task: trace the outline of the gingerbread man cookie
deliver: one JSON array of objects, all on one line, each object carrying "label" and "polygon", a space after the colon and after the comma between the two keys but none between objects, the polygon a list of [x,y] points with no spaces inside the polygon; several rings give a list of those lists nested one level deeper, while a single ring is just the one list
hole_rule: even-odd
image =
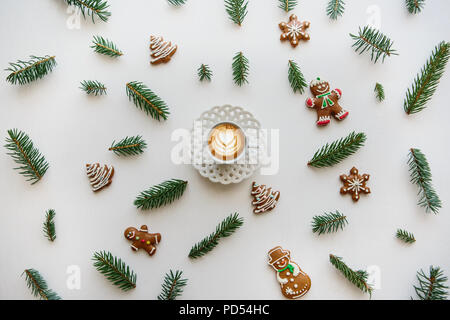
[{"label": "gingerbread man cookie", "polygon": [[283,41],[289,39],[292,47],[296,47],[299,43],[299,40],[303,40],[307,41],[310,40],[310,35],[305,31],[310,27],[310,22],[306,21],[300,22],[295,14],[292,14],[289,19],[288,23],[283,22],[279,24],[279,26],[283,33],[279,39]]},{"label": "gingerbread man cookie", "polygon": [[345,175],[341,175],[340,178],[344,185],[340,190],[340,193],[343,194],[351,193],[353,201],[358,201],[360,197],[360,193],[370,194],[370,188],[366,187],[366,183],[371,176],[367,174],[359,175],[358,170],[354,166],[350,171],[350,176]]},{"label": "gingerbread man cookie", "polygon": [[306,103],[307,107],[315,109],[317,112],[317,126],[324,126],[330,123],[332,114],[337,120],[344,120],[348,116],[349,112],[341,107],[338,101],[342,95],[342,91],[339,89],[330,90],[330,84],[326,81],[324,81],[319,78],[312,81],[310,85],[310,89],[315,98],[307,98]]},{"label": "gingerbread man cookie", "polygon": [[161,233],[149,233],[147,225],[142,225],[139,230],[133,227],[130,227],[125,230],[124,235],[126,239],[133,241],[131,245],[131,250],[136,251],[142,248],[151,256],[155,253],[156,249],[156,245],[158,245],[161,240]]},{"label": "gingerbread man cookie", "polygon": [[299,298],[306,294],[311,289],[311,281],[308,275],[302,271],[298,265],[295,262],[291,261],[290,255],[290,251],[282,249],[279,245],[269,251],[268,256],[269,256],[269,260],[268,264],[272,266],[275,270],[277,279],[280,284],[282,293],[286,298],[293,299]]}]

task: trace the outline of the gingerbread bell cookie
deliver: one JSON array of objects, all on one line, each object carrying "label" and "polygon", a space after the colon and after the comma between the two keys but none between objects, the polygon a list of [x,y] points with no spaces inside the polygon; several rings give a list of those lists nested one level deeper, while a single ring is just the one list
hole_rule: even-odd
[{"label": "gingerbread bell cookie", "polygon": [[155,253],[156,249],[156,245],[158,245],[161,240],[161,233],[149,233],[147,225],[142,225],[139,230],[133,227],[127,228],[124,233],[125,238],[131,241],[133,241],[130,248],[134,251],[138,251],[140,249],[144,249],[151,257]]},{"label": "gingerbread bell cookie", "polygon": [[366,187],[366,182],[369,180],[370,176],[369,174],[360,175],[357,168],[353,167],[350,171],[350,175],[341,175],[340,178],[344,185],[340,190],[340,194],[345,194],[350,193],[354,202],[358,201],[361,193],[370,194],[370,188]]},{"label": "gingerbread bell cookie", "polygon": [[285,23],[285,22],[280,23],[279,26],[282,31],[281,35],[280,40],[284,41],[285,40],[290,40],[291,46],[295,48],[299,43],[300,40],[304,40],[306,41],[310,40],[310,36],[306,31],[310,26],[310,22],[306,21],[300,22],[296,15],[292,14],[289,18],[289,22]]},{"label": "gingerbread bell cookie", "polygon": [[171,59],[171,58],[175,53],[177,49],[177,45],[174,45],[170,42],[165,42],[162,37],[151,36],[150,39],[151,60],[151,64],[168,63]]},{"label": "gingerbread bell cookie", "polygon": [[86,164],[86,173],[89,178],[91,187],[94,192],[99,190],[111,184],[114,173],[114,167],[106,165],[102,166],[98,163],[92,164]]},{"label": "gingerbread bell cookie", "polygon": [[332,116],[339,120],[344,120],[348,116],[349,112],[341,107],[338,101],[342,95],[342,91],[339,89],[330,90],[330,84],[326,81],[325,81],[318,78],[312,81],[310,85],[310,90],[314,97],[315,98],[307,98],[306,103],[307,107],[315,109],[317,113],[317,122],[316,122],[318,126],[324,126],[329,124]]},{"label": "gingerbread bell cookie", "polygon": [[258,214],[263,213],[274,209],[277,204],[280,197],[280,191],[272,191],[272,188],[268,188],[264,185],[259,185],[254,182],[253,181],[251,194],[254,198],[251,205],[255,206],[253,213]]},{"label": "gingerbread bell cookie", "polygon": [[274,268],[276,272],[276,277],[281,287],[281,291],[284,296],[289,299],[294,299],[299,298],[306,294],[311,289],[311,281],[308,275],[302,271],[298,265],[295,262],[291,261],[290,252],[291,251],[282,249],[279,245],[268,252],[269,259],[268,264]]}]

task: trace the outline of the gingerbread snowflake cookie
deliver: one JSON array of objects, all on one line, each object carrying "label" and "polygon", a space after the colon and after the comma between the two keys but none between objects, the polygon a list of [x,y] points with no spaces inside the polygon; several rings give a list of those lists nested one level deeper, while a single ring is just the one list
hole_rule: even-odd
[{"label": "gingerbread snowflake cookie", "polygon": [[341,175],[340,178],[344,185],[340,190],[340,194],[345,194],[350,193],[354,202],[358,201],[361,193],[367,194],[371,193],[370,188],[366,187],[366,182],[369,180],[370,176],[369,174],[360,175],[357,168],[353,167],[350,171],[350,175]]},{"label": "gingerbread snowflake cookie", "polygon": [[86,164],[86,174],[90,180],[90,184],[93,191],[98,191],[107,186],[111,184],[114,173],[114,167],[106,165],[102,166],[98,163],[92,164]]},{"label": "gingerbread snowflake cookie", "polygon": [[155,253],[156,249],[156,245],[158,245],[161,240],[161,233],[149,233],[147,225],[142,225],[139,230],[133,227],[127,228],[124,233],[125,238],[131,241],[133,241],[130,248],[134,251],[138,251],[140,249],[144,249],[151,257]]},{"label": "gingerbread snowflake cookie", "polygon": [[150,39],[151,60],[151,64],[168,63],[171,59],[171,58],[175,53],[177,49],[177,45],[174,45],[170,42],[165,42],[162,37],[151,36]]},{"label": "gingerbread snowflake cookie", "polygon": [[290,42],[292,47],[296,47],[301,39],[306,41],[310,40],[310,36],[306,31],[310,26],[310,22],[306,21],[300,22],[295,14],[292,14],[289,18],[289,22],[285,23],[285,22],[280,23],[279,26],[282,31],[281,38],[279,39],[283,41],[288,39]]},{"label": "gingerbread snowflake cookie", "polygon": [[282,249],[279,245],[268,252],[269,259],[268,264],[272,266],[276,272],[276,277],[281,287],[281,291],[284,296],[289,299],[294,299],[299,298],[306,294],[311,289],[311,281],[308,275],[301,270],[297,263],[291,261],[290,252],[291,251]]},{"label": "gingerbread snowflake cookie", "polygon": [[254,182],[253,181],[251,194],[254,198],[251,205],[255,206],[253,213],[258,214],[263,213],[274,209],[277,204],[280,197],[280,191],[272,191],[272,188],[268,188],[264,185],[259,185]]}]

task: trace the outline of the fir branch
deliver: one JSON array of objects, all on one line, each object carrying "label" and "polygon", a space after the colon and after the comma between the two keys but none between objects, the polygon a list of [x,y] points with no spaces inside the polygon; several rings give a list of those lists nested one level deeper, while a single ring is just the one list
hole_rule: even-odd
[{"label": "fir branch", "polygon": [[56,214],[54,209],[49,209],[46,213],[45,222],[44,220],[43,227],[44,235],[46,236],[48,240],[53,242],[56,238],[56,234],[55,227],[54,219]]},{"label": "fir branch", "polygon": [[298,1],[296,0],[279,0],[279,5],[277,6],[286,12],[288,12],[294,9],[298,3]]},{"label": "fir branch", "polygon": [[225,8],[227,13],[228,13],[230,20],[237,24],[241,26],[247,13],[247,9],[248,1],[244,0],[225,0]]},{"label": "fir branch", "polygon": [[187,181],[176,179],[172,179],[151,187],[148,190],[141,192],[134,202],[135,206],[140,209],[145,210],[156,208],[166,205],[180,198],[184,192],[188,183]]},{"label": "fir branch", "polygon": [[379,31],[366,25],[362,31],[360,27],[358,35],[349,34],[355,42],[352,47],[355,47],[355,51],[361,54],[367,51],[371,51],[371,59],[375,64],[382,56],[382,63],[388,55],[389,58],[392,55],[398,55],[395,49],[392,49],[393,41],[385,35]]},{"label": "fir branch", "polygon": [[95,252],[92,259],[94,262],[94,267],[110,281],[115,285],[119,287],[121,290],[126,291],[136,288],[136,279],[137,277],[133,270],[132,271],[128,265],[119,258],[115,257],[109,252],[105,251]]},{"label": "fir branch", "polygon": [[86,15],[92,17],[92,22],[95,23],[94,17],[96,16],[105,23],[112,14],[108,11],[109,6],[106,0],[64,0],[68,5],[72,5],[79,8],[84,18],[86,19]]},{"label": "fir branch", "polygon": [[405,230],[399,229],[397,229],[396,236],[399,239],[405,242],[406,243],[411,244],[409,243],[414,243],[416,240],[413,234]]},{"label": "fir branch", "polygon": [[188,1],[186,0],[167,0],[171,5],[176,6],[180,6],[186,3]]},{"label": "fir branch", "polygon": [[358,133],[352,132],[346,137],[335,141],[328,145],[328,143],[316,152],[313,157],[308,163],[308,165],[316,168],[327,167],[332,166],[340,162],[356,152],[360,148],[363,146],[367,136],[363,133]]},{"label": "fir branch", "polygon": [[37,270],[33,269],[26,269],[24,272],[27,286],[31,291],[34,296],[42,300],[61,300],[57,293],[50,289],[49,289],[47,284],[44,278],[40,274]]},{"label": "fir branch", "polygon": [[355,271],[351,269],[343,262],[341,257],[335,256],[330,253],[330,261],[333,266],[338,270],[352,283],[362,291],[371,295],[373,288],[367,283],[368,279],[368,273],[363,270],[359,270]]},{"label": "fir branch", "polygon": [[374,90],[376,97],[379,102],[381,102],[385,100],[385,93],[384,88],[381,83],[376,83]]},{"label": "fir branch", "polygon": [[27,134],[16,129],[7,130],[9,137],[5,139],[7,143],[5,147],[12,152],[6,153],[11,156],[16,163],[21,166],[13,169],[19,170],[19,174],[23,175],[28,178],[27,181],[34,181],[30,184],[34,184],[42,178],[48,169],[49,165],[45,158],[34,145],[32,141]]},{"label": "fir branch", "polygon": [[348,224],[346,217],[338,211],[334,213],[330,212],[323,215],[314,216],[312,226],[314,233],[318,232],[319,235],[325,233],[337,232],[340,228],[342,230]]},{"label": "fir branch", "polygon": [[408,10],[411,14],[415,14],[421,12],[421,11],[425,4],[425,0],[406,0],[406,6]]},{"label": "fir branch", "polygon": [[108,151],[112,151],[116,154],[120,156],[121,155],[125,156],[132,155],[137,155],[143,153],[145,148],[147,147],[145,140],[143,140],[141,136],[133,136],[129,137],[126,137],[116,143],[114,140]]},{"label": "fir branch", "polygon": [[203,64],[198,68],[197,72],[198,71],[199,80],[201,81],[205,80],[209,80],[210,81],[212,76],[212,72],[209,66],[204,64]]},{"label": "fir branch", "polygon": [[165,275],[164,281],[162,285],[162,290],[161,294],[156,298],[159,300],[174,300],[183,293],[183,289],[187,283],[187,279],[182,279],[181,277],[183,272],[178,270],[174,273],[171,269],[170,272]]},{"label": "fir branch", "polygon": [[420,300],[446,300],[448,295],[448,288],[445,284],[448,279],[444,274],[440,267],[436,267],[430,266],[428,275],[426,275],[422,269],[417,274],[417,279],[419,283],[418,287],[414,286],[415,291]]},{"label": "fir branch", "polygon": [[329,2],[326,11],[328,16],[333,20],[337,20],[338,17],[342,16],[345,10],[345,2],[342,0],[329,0]]},{"label": "fir branch", "polygon": [[297,63],[292,60],[289,60],[288,80],[289,80],[292,90],[293,88],[294,93],[298,91],[301,94],[303,94],[305,89],[308,85]]},{"label": "fir branch", "polygon": [[424,154],[418,149],[411,148],[410,151],[408,161],[410,176],[411,177],[410,181],[415,184],[420,188],[418,193],[419,197],[418,205],[425,208],[426,212],[431,211],[436,214],[437,214],[442,206],[441,201],[433,187],[432,182],[432,176],[430,168],[427,160]]},{"label": "fir branch", "polygon": [[146,114],[159,121],[160,121],[160,118],[167,120],[169,114],[168,107],[166,103],[162,100],[151,90],[141,82],[134,81],[126,84],[126,89],[127,95],[133,102],[137,107],[146,112]]},{"label": "fir branch", "polygon": [[94,38],[92,42],[94,44],[90,47],[93,48],[95,52],[112,57],[116,57],[124,55],[123,54],[117,47],[113,42],[100,36],[94,36]]},{"label": "fir branch", "polygon": [[433,96],[438,86],[440,80],[444,72],[445,68],[450,56],[450,43],[443,41],[436,46],[431,56],[414,80],[412,87],[407,91],[405,100],[404,101],[404,110],[408,115],[417,113],[426,108],[426,104]]},{"label": "fir branch", "polygon": [[19,60],[14,63],[9,63],[10,66],[4,70],[12,72],[7,76],[6,80],[12,84],[18,84],[23,85],[42,78],[46,75],[52,71],[56,64],[55,56],[48,56],[40,57],[31,55],[29,61]]},{"label": "fir branch", "polygon": [[80,89],[86,92],[86,94],[94,94],[95,96],[100,95],[106,94],[106,90],[107,90],[106,86],[100,82],[95,80],[85,80],[80,83],[81,85]]},{"label": "fir branch", "polygon": [[218,225],[213,233],[196,244],[192,247],[189,253],[189,258],[195,259],[203,256],[215,248],[218,244],[220,239],[227,237],[234,233],[237,229],[243,225],[243,218],[239,217],[239,213],[231,214]]},{"label": "fir branch", "polygon": [[239,52],[234,56],[232,65],[234,81],[238,86],[242,86],[243,84],[248,83],[247,76],[248,78],[249,70],[249,60],[244,56],[242,52]]}]

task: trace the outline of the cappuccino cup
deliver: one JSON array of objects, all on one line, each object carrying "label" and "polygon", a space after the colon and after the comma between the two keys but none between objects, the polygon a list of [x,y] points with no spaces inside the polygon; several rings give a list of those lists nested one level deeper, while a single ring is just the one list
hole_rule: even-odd
[{"label": "cappuccino cup", "polygon": [[246,137],[240,126],[232,122],[222,122],[215,125],[210,131],[207,138],[207,146],[210,156],[216,163],[225,164],[234,163],[245,154],[246,143]]}]

